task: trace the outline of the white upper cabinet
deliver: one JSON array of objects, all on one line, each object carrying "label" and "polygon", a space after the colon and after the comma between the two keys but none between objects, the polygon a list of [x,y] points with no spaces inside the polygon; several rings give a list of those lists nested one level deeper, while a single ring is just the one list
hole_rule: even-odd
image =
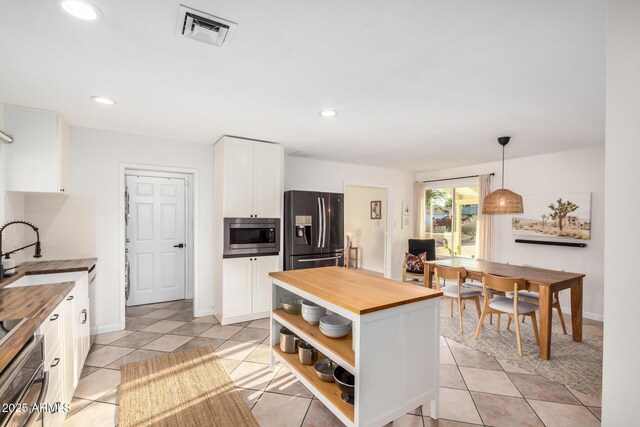
[{"label": "white upper cabinet", "polygon": [[225,137],[216,144],[215,156],[223,156],[223,161],[216,163],[224,168],[223,179],[223,217],[250,217],[279,218],[281,214],[282,170],[282,158],[283,154],[281,145],[247,140],[230,137]]},{"label": "white upper cabinet", "polygon": [[224,180],[225,186],[224,209],[225,217],[249,217],[253,212],[254,164],[254,142],[250,141],[236,139],[225,142],[224,153]]},{"label": "white upper cabinet", "polygon": [[69,128],[60,115],[55,112],[29,109],[11,106],[4,106],[4,130],[13,136],[15,142],[5,145],[5,168],[6,190],[13,191],[59,193],[69,193],[70,135]]},{"label": "white upper cabinet", "polygon": [[254,148],[253,189],[253,205],[254,215],[258,217],[275,218],[280,217],[281,207],[281,169],[282,150],[280,145],[263,143],[255,143]]}]

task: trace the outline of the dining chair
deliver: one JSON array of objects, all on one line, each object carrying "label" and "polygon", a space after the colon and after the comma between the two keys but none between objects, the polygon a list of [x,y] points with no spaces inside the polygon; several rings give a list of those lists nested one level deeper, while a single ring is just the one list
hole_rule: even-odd
[{"label": "dining chair", "polygon": [[[443,292],[443,299],[451,299],[451,317],[453,317],[454,308],[453,304],[455,300],[458,307],[459,325],[460,333],[463,334],[463,312],[465,300],[475,300],[478,315],[479,319],[481,315],[480,300],[481,291],[464,286],[464,282],[467,275],[466,269],[461,267],[456,268],[452,267],[436,266],[434,269],[434,274],[436,289]],[[455,285],[451,284],[447,285],[446,280],[455,280]],[[441,279],[445,285],[441,288]]]},{"label": "dining chair", "polygon": [[[408,239],[408,251],[407,253],[416,256],[426,252],[426,261],[431,261],[436,259],[436,250],[435,239]],[[418,280],[424,283],[425,277],[424,270],[425,266],[420,269],[411,269],[407,264],[407,257],[406,254],[403,261],[402,276],[402,281],[406,282],[410,280]],[[428,284],[423,283],[424,287]]]},{"label": "dining chair", "polygon": [[[567,335],[567,330],[563,316],[559,298],[559,291],[555,291],[552,296],[552,308],[555,308],[557,311],[563,332],[564,335]],[[531,303],[539,306],[539,293],[537,292],[526,290],[521,290],[518,294],[520,299],[529,303]],[[541,267],[528,264],[522,264],[526,267],[539,268],[543,268]],[[513,292],[507,294],[508,297],[513,298]],[[525,318],[523,315],[522,322],[525,323]],[[509,322],[506,327],[509,328]]]},{"label": "dining chair", "polygon": [[522,301],[518,298],[496,295],[492,295],[497,292],[505,294],[511,292],[516,296],[520,290],[527,290],[526,281],[522,278],[496,276],[484,273],[482,280],[485,298],[481,316],[476,331],[475,338],[478,339],[482,328],[484,319],[487,314],[506,314],[509,320],[513,320],[516,328],[518,351],[519,356],[523,356],[521,339],[520,326],[518,320],[518,316],[523,315],[531,317],[531,322],[537,346],[539,343],[539,339],[536,313],[538,306],[534,304]]}]

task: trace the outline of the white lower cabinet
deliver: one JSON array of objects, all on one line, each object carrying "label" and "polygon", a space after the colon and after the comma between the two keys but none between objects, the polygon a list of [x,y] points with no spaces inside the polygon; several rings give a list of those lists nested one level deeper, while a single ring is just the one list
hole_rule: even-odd
[{"label": "white lower cabinet", "polygon": [[253,279],[252,306],[252,313],[270,313],[272,304],[271,297],[271,291],[272,287],[269,273],[279,271],[279,256],[266,256],[264,257],[258,257],[254,258],[253,265],[254,278]]},{"label": "white lower cabinet", "polygon": [[252,292],[253,272],[253,265],[252,258],[228,258],[223,261],[224,272],[223,275],[224,288],[223,297],[223,317],[233,317],[247,315],[251,313],[252,309],[252,301],[251,296]]},{"label": "white lower cabinet", "polygon": [[267,317],[271,308],[271,282],[268,274],[279,270],[279,256],[272,256],[228,258],[223,260],[223,290],[222,323],[227,324],[258,318],[262,316]]},{"label": "white lower cabinet", "polygon": [[[55,309],[39,328],[39,333],[44,339],[44,369],[48,376],[48,387],[45,402],[50,405],[70,403],[79,380],[82,369],[88,353],[90,344],[89,319],[88,275],[84,273],[78,276],[75,281],[75,287]],[[44,417],[44,426],[49,427],[62,426],[66,414],[60,406],[60,412],[45,412]]]},{"label": "white lower cabinet", "polygon": [[[66,301],[62,301],[56,308],[50,316],[46,319],[39,330],[44,340],[44,369],[48,376],[48,385],[45,403],[52,405],[59,402],[61,403],[65,402],[64,397],[66,385],[64,369],[65,365],[64,355],[65,349],[65,316],[67,315],[69,305]],[[64,417],[63,411],[53,412],[46,411],[43,416],[44,427],[63,425],[62,424]]]}]

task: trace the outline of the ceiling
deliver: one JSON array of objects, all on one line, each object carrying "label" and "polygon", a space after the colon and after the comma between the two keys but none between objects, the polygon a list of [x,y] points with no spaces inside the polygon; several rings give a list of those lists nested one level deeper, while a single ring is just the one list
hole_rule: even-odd
[{"label": "ceiling", "polygon": [[[507,158],[604,144],[606,0],[472,1],[305,0],[235,1],[182,0],[184,4],[239,24],[228,45],[220,49],[175,35],[179,1],[164,0],[92,0],[105,16],[96,23],[82,22],[64,13],[57,0],[3,0],[0,5],[0,102],[60,111],[70,125],[158,136],[184,141],[212,143],[224,134],[283,143],[287,152],[316,158],[410,170],[428,170],[498,160],[502,154],[495,138],[511,134]],[[92,94],[113,97],[119,103],[111,107],[95,104],[89,98]],[[322,108],[335,108],[340,114],[331,120],[319,117]]]}]

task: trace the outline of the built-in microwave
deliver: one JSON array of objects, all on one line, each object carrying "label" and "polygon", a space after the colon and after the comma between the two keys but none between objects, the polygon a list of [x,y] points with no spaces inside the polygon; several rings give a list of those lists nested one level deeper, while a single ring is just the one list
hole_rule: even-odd
[{"label": "built-in microwave", "polygon": [[224,218],[224,244],[223,257],[227,257],[270,255],[280,254],[280,219],[276,218]]}]

